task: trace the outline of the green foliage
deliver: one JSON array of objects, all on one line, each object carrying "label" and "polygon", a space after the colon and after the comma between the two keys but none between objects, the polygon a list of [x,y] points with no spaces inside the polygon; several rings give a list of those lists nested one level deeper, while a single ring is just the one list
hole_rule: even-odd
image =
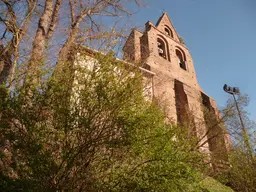
[{"label": "green foliage", "polygon": [[[76,64],[62,74],[65,78],[50,78],[41,83],[40,87],[28,90],[26,86],[16,87],[9,96],[2,99],[1,106],[2,111],[0,120],[1,140],[1,159],[0,163],[1,172],[0,187],[1,191],[21,190],[26,191],[190,191],[191,184],[196,183],[200,180],[199,173],[203,157],[199,152],[193,150],[187,137],[188,132],[177,127],[165,123],[165,118],[162,112],[152,103],[146,101],[143,95],[143,80],[138,68],[115,60],[111,55],[104,56],[97,53],[94,58],[84,55],[80,55],[75,62]],[[83,65],[84,61],[88,65]]]},{"label": "green foliage", "polygon": [[237,148],[233,148],[229,155],[230,163],[231,164],[230,169],[220,175],[218,175],[217,179],[221,181],[223,183],[232,187],[235,191],[239,191],[254,192],[256,191],[256,179],[255,181],[256,175],[256,161],[255,154],[253,157],[249,156],[247,151],[240,147],[235,147]]},{"label": "green foliage", "polygon": [[178,131],[178,127],[164,124],[163,116],[159,110],[154,106],[144,106],[142,110],[134,116],[123,118],[130,123],[128,123],[130,131],[130,140],[132,149],[133,149],[129,155],[132,159],[127,158],[130,162],[123,163],[125,171],[128,171],[128,174],[118,174],[115,180],[119,180],[119,184],[116,191],[124,190],[129,191],[184,191],[188,188],[190,184],[195,182],[198,177],[197,172],[201,161],[200,154],[197,152],[190,151],[186,143],[182,144],[178,137],[184,137],[183,133]]},{"label": "green foliage", "polygon": [[233,145],[231,150],[229,152],[229,161],[230,165],[229,169],[216,177],[220,181],[225,184],[230,186],[236,191],[241,191],[252,192],[256,191],[256,155],[254,150],[255,148],[255,142],[253,139],[253,131],[255,131],[255,123],[249,117],[248,112],[245,110],[249,103],[249,97],[246,95],[239,95],[237,102],[241,113],[241,117],[244,123],[245,131],[244,131],[240,121],[238,112],[235,104],[233,98],[230,98],[227,103],[227,106],[224,110],[224,118],[226,126],[230,132]]},{"label": "green foliage", "polygon": [[222,184],[216,180],[210,177],[206,177],[203,181],[200,182],[200,186],[202,191],[205,192],[232,192],[234,191],[230,188]]}]

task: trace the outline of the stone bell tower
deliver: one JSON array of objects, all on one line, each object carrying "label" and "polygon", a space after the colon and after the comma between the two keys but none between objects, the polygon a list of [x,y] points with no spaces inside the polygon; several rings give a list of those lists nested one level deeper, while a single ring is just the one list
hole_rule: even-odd
[{"label": "stone bell tower", "polygon": [[[167,13],[163,13],[156,24],[156,25],[149,21],[145,25],[145,29],[143,33],[135,29],[134,28],[123,47],[124,59],[131,62],[143,63],[143,67],[155,73],[153,81],[153,94],[155,99],[163,106],[169,120],[175,122],[182,124],[189,121],[192,128],[191,133],[196,135],[201,141],[201,145],[200,150],[207,153],[216,161],[227,162],[227,148],[230,144],[229,136],[224,127],[220,125],[211,126],[206,119],[207,114],[205,108],[213,113],[215,117],[213,121],[217,121],[220,114],[217,108],[215,100],[207,95],[201,88],[197,81],[196,74],[192,58],[188,49],[176,31]],[[217,167],[216,163],[212,163],[215,169]]]}]

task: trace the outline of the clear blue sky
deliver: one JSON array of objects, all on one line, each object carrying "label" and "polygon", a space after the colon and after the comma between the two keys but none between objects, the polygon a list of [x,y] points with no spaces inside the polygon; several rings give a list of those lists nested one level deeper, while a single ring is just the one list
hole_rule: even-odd
[{"label": "clear blue sky", "polygon": [[146,21],[150,20],[156,23],[157,19],[161,16],[163,10],[168,13],[179,35],[184,38],[186,44],[192,55],[199,83],[205,92],[210,96],[216,99],[218,106],[223,107],[229,96],[221,89],[225,83],[230,85],[239,87],[241,92],[246,93],[250,96],[250,104],[248,108],[252,119],[256,121],[256,86],[254,85],[256,82],[256,0],[148,0],[146,8],[140,8],[133,18],[134,23],[138,26],[143,26]]}]

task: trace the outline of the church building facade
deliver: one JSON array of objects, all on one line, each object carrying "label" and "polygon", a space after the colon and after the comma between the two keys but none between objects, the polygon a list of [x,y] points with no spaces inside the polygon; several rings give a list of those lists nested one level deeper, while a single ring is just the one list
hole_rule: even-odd
[{"label": "church building facade", "polygon": [[200,149],[210,155],[212,159],[219,162],[227,161],[227,151],[230,145],[230,141],[229,136],[221,122],[214,125],[209,123],[208,115],[206,111],[209,111],[215,115],[215,118],[211,118],[211,122],[218,122],[221,116],[214,99],[209,96],[203,91],[198,83],[192,58],[188,49],[185,45],[182,38],[180,38],[166,12],[162,14],[155,26],[150,20],[145,25],[145,29],[143,32],[133,29],[123,48],[124,60],[133,63],[143,63],[143,68],[148,71],[152,72],[154,75],[152,78],[152,91],[153,99],[158,100],[164,108],[166,114],[169,121],[183,124],[186,122],[190,121],[190,125],[193,124],[194,130],[190,130],[199,138],[201,144]]}]

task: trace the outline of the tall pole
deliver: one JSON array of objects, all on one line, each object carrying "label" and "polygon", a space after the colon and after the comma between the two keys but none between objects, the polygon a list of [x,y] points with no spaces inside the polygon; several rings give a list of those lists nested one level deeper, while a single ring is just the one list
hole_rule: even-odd
[{"label": "tall pole", "polygon": [[244,124],[241,114],[236,98],[234,93],[232,93],[235,103],[238,113],[239,118],[241,123],[243,134],[244,141],[246,146],[249,151],[250,154],[249,154],[252,158],[252,150],[250,145],[249,140],[246,129],[244,125]]},{"label": "tall pole", "polygon": [[239,109],[238,104],[236,98],[234,94],[232,94],[234,99],[235,103],[238,113],[239,117],[242,127],[244,133],[246,133],[246,131],[243,121],[240,110]]}]

